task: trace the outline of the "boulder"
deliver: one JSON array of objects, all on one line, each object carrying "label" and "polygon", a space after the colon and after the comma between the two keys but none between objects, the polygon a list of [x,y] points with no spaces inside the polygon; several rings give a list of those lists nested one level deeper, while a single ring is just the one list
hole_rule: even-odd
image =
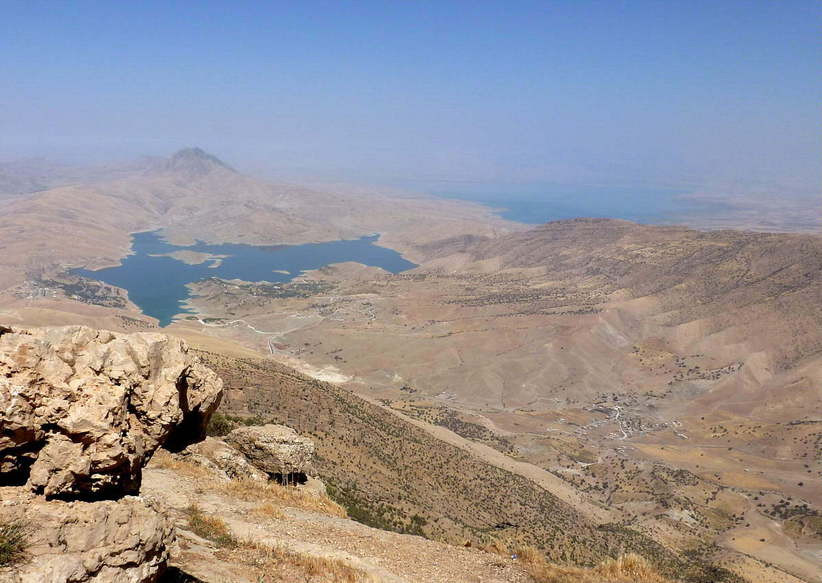
[{"label": "boulder", "polygon": [[21,520],[27,531],[27,543],[24,560],[18,564],[0,569],[0,583],[121,583],[146,583],[156,581],[165,568],[174,539],[174,530],[171,520],[140,498],[128,496],[116,501],[80,502],[48,501],[41,497],[34,497],[29,493],[27,498],[23,495],[4,500],[0,510],[0,521]]},{"label": "boulder", "polygon": [[211,370],[195,361],[182,340],[158,334],[120,334],[79,326],[0,331],[0,485],[25,484],[34,492],[50,498],[89,499],[115,498],[138,491],[141,469],[159,445],[181,449],[187,444],[204,437],[205,425],[220,401],[223,384]]},{"label": "boulder", "polygon": [[268,481],[268,475],[251,464],[241,452],[222,441],[212,437],[208,437],[203,441],[193,444],[179,454],[182,458],[212,470],[215,474],[226,480],[239,480]]},{"label": "boulder", "polygon": [[224,438],[226,442],[236,448],[256,467],[272,476],[277,475],[284,476],[292,474],[305,474],[309,471],[314,453],[314,445],[313,441],[296,433],[293,429],[282,425],[271,425],[242,427],[233,430]]}]

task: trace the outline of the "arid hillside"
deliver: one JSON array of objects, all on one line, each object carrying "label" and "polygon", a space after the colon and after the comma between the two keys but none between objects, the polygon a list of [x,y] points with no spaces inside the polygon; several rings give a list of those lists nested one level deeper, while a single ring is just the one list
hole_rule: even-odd
[{"label": "arid hillside", "polygon": [[[723,231],[706,233],[687,229],[643,226],[620,221],[582,219],[548,224],[535,229],[494,238],[464,236],[418,246],[418,253],[430,259],[412,273],[394,276],[334,274],[334,269],[306,276],[324,282],[322,289],[303,298],[266,297],[265,290],[245,291],[238,287],[198,284],[193,305],[219,325],[220,318],[252,318],[259,329],[276,330],[284,314],[299,314],[301,319],[282,335],[284,352],[316,365],[332,365],[370,385],[410,386],[426,395],[453,394],[461,402],[479,406],[533,408],[558,399],[567,403],[611,393],[633,395],[649,392],[668,402],[686,395],[711,410],[728,405],[734,412],[797,417],[820,406],[816,390],[822,344],[822,239],[813,236],[764,234]],[[778,386],[789,386],[791,397],[784,399]]]},{"label": "arid hillside", "polygon": [[[492,264],[494,273],[518,269],[528,284],[519,290],[465,294],[452,300],[466,306],[497,304],[510,309],[521,305],[528,313],[549,315],[566,310],[590,310],[588,331],[572,334],[567,345],[547,347],[547,357],[563,360],[556,352],[572,355],[595,334],[605,334],[602,357],[621,361],[622,375],[596,379],[600,371],[588,370],[571,382],[604,389],[615,380],[628,387],[651,388],[636,376],[635,369],[663,380],[672,397],[686,390],[707,411],[724,409],[743,414],[794,419],[820,407],[819,372],[822,343],[822,238],[812,236],[757,234],[728,231],[704,233],[685,229],[648,227],[613,221],[580,220],[553,224],[499,239],[468,246],[457,254],[463,272],[483,274]],[[685,364],[689,358],[702,361]]]},{"label": "arid hillside", "polygon": [[[511,550],[497,541],[487,549],[449,544],[351,521],[345,508],[329,498],[327,486],[316,475],[313,461],[318,449],[336,451],[333,437],[318,443],[280,424],[253,425],[255,418],[212,417],[224,394],[224,384],[181,340],[159,334],[121,334],[81,326],[17,329],[0,326],[0,395],[5,405],[0,415],[0,577],[1,583],[329,583],[414,583],[420,581],[451,583],[668,583],[647,560],[633,552],[605,559],[587,568],[548,562],[540,550],[531,546]],[[301,394],[300,383],[322,391],[305,378],[280,366],[283,389]],[[337,399],[344,408],[330,412],[345,425],[352,413],[363,421],[369,416],[356,408],[355,399]],[[417,514],[410,521],[418,529],[426,525]],[[398,436],[414,438],[394,423]],[[584,527],[584,520],[570,512],[569,517]],[[358,513],[362,507],[348,499],[347,504]]]},{"label": "arid hillside", "polygon": [[418,253],[431,258],[413,272],[393,276],[342,265],[307,274],[303,282],[323,282],[305,296],[277,294],[220,281],[197,284],[192,304],[209,323],[182,322],[174,326],[181,333],[204,333],[245,343],[316,376],[334,380],[401,413],[543,467],[657,540],[685,549],[696,541],[711,541],[729,552],[726,563],[743,575],[770,582],[810,577],[819,567],[822,533],[817,528],[822,489],[812,487],[822,474],[822,393],[822,239],[812,236],[721,231],[707,233],[681,228],[644,226],[620,221],[584,219],[554,223],[501,237],[460,236],[421,246]]},{"label": "arid hillside", "polygon": [[456,544],[469,543],[513,552],[531,545],[552,560],[568,564],[591,565],[627,552],[641,553],[662,572],[689,581],[738,581],[730,572],[710,566],[711,549],[685,556],[618,522],[609,522],[605,511],[586,517],[586,504],[578,510],[529,479],[486,462],[462,448],[445,443],[388,410],[368,402],[332,384],[317,381],[268,360],[235,358],[211,353],[200,353],[203,361],[223,378],[226,390],[219,427],[212,423],[212,431],[221,432],[237,425],[272,422],[290,425],[316,441],[318,449],[317,472],[327,483],[332,496],[345,507],[353,518],[380,528],[430,537]]}]

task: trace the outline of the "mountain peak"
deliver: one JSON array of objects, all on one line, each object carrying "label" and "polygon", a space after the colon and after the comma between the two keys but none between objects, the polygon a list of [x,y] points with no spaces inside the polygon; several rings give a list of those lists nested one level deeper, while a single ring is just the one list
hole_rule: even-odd
[{"label": "mountain peak", "polygon": [[192,175],[202,175],[207,174],[217,169],[225,169],[235,173],[235,170],[215,156],[197,147],[191,147],[182,149],[173,154],[165,163],[165,170],[175,172],[181,172]]}]

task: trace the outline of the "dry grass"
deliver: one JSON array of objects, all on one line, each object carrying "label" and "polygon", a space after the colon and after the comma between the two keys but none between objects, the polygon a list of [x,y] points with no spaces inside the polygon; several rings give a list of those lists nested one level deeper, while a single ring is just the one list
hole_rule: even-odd
[{"label": "dry grass", "polygon": [[248,480],[226,482],[222,487],[224,492],[236,498],[248,501],[264,502],[273,506],[289,507],[316,512],[326,515],[345,518],[347,514],[344,508],[330,499],[326,496],[298,488],[282,486],[273,482],[259,482]]},{"label": "dry grass", "polygon": [[582,568],[561,566],[549,563],[539,551],[531,546],[518,551],[520,560],[536,583],[671,583],[669,579],[663,577],[642,557],[634,553],[623,555],[616,559],[610,559],[592,568]]},{"label": "dry grass", "polygon": [[153,467],[169,470],[186,476],[198,478],[206,478],[210,480],[214,480],[214,474],[206,468],[192,462],[185,461],[175,457],[169,452],[163,449],[158,449],[153,456],[150,463]]},{"label": "dry grass", "polygon": [[266,502],[258,506],[252,510],[252,513],[262,516],[266,518],[281,519],[285,517],[281,507],[270,502]]},{"label": "dry grass", "polygon": [[260,583],[283,583],[287,582],[318,583],[336,582],[341,583],[376,583],[375,579],[369,574],[349,564],[342,559],[305,554],[279,546],[273,546],[250,541],[243,541],[239,547],[225,552],[227,558],[244,564],[256,570],[258,574]]},{"label": "dry grass", "polygon": [[332,516],[344,518],[348,516],[344,508],[323,494],[296,487],[283,486],[275,482],[261,482],[250,480],[234,480],[227,482],[217,480],[211,471],[195,463],[180,459],[165,450],[158,450],[150,462],[154,467],[172,471],[179,474],[207,481],[217,489],[232,497],[247,501],[263,503],[256,509],[256,513],[276,518],[282,518],[283,514],[276,509],[282,507],[292,507]]},{"label": "dry grass", "polygon": [[211,541],[222,547],[232,548],[238,546],[238,541],[233,535],[225,522],[218,517],[205,514],[197,505],[193,504],[186,509],[186,513],[188,517],[188,526],[196,535]]},{"label": "dry grass", "polygon": [[509,545],[503,541],[495,538],[489,542],[483,545],[479,545],[478,548],[483,551],[489,553],[505,556],[510,555]]},{"label": "dry grass", "polygon": [[19,561],[24,557],[27,544],[27,538],[30,528],[27,523],[19,519],[5,520],[0,521],[0,566],[4,566],[13,564]]}]

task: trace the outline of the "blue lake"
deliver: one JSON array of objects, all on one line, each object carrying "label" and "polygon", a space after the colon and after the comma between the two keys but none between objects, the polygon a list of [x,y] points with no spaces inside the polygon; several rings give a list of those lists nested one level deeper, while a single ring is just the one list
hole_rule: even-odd
[{"label": "blue lake", "polygon": [[[201,242],[188,246],[175,246],[161,239],[157,232],[135,233],[132,238],[132,254],[126,257],[119,266],[97,270],[75,269],[71,273],[102,281],[127,290],[130,299],[147,315],[157,318],[161,327],[170,324],[174,316],[187,311],[181,303],[190,297],[187,285],[210,277],[258,282],[263,281],[274,283],[290,281],[305,271],[317,269],[330,264],[350,261],[381,268],[394,274],[416,267],[394,250],[376,245],[378,235],[366,236],[358,239],[299,245],[259,246],[240,244],[208,244]],[[190,265],[166,255],[176,251],[189,251],[224,256],[219,265],[209,259],[202,264]]]},{"label": "blue lake", "polygon": [[531,185],[518,191],[507,192],[499,185],[483,185],[482,188],[454,190],[432,189],[432,193],[441,197],[477,202],[493,208],[499,216],[514,221],[530,224],[540,224],[550,221],[582,217],[615,218],[629,220],[641,223],[665,223],[674,221],[679,214],[689,207],[676,197],[688,191],[665,188],[563,187],[552,185]]}]

